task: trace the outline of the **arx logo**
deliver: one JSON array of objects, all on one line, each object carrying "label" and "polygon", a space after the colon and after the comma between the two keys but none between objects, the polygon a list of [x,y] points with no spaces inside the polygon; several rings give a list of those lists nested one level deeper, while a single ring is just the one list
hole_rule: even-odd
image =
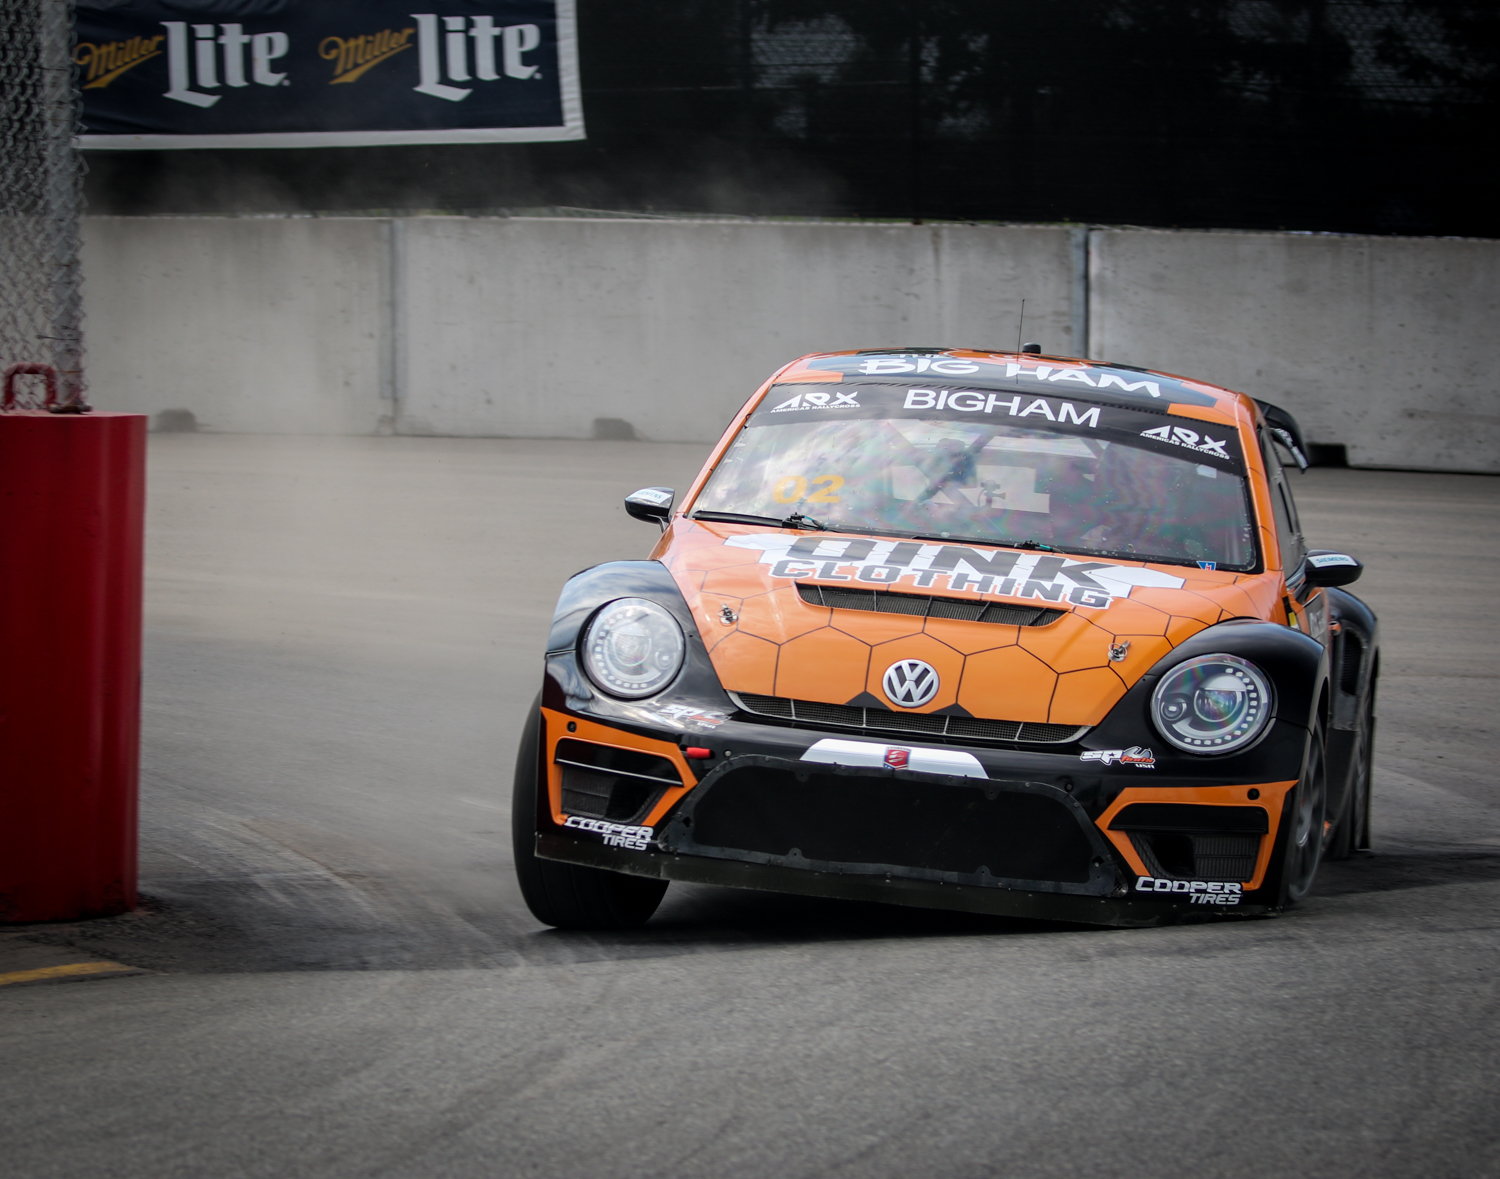
[{"label": "arx logo", "polygon": [[1200,436],[1196,431],[1184,427],[1163,426],[1143,431],[1141,436],[1168,443],[1226,460],[1231,458],[1225,449],[1225,440],[1214,440],[1206,434]]},{"label": "arx logo", "polygon": [[[212,107],[223,95],[202,93],[221,87],[220,67],[222,63],[222,84],[235,89],[251,85],[272,86],[288,85],[287,75],[272,68],[274,63],[289,52],[290,40],[286,32],[276,31],[247,35],[241,23],[191,24],[192,43],[190,48],[188,22],[163,21],[167,34],[169,90],[165,94],[166,98],[202,108]],[[247,46],[250,70],[247,77]]]},{"label": "arx logo", "polygon": [[774,407],[771,412],[776,412],[823,408],[861,408],[857,399],[857,391],[839,391],[810,390],[802,392]]},{"label": "arx logo", "polygon": [[[541,29],[535,24],[497,26],[492,15],[444,16],[428,13],[413,15],[418,27],[420,82],[414,89],[423,94],[455,102],[467,97],[474,88],[448,85],[443,81],[444,71],[449,82],[496,81],[503,77],[524,80],[541,78],[539,67],[523,59],[541,44]],[[499,71],[497,67],[496,39],[500,40]]]}]

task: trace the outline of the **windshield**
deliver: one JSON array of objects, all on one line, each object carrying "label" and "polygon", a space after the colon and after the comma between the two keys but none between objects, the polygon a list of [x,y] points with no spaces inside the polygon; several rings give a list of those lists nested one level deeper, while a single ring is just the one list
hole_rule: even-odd
[{"label": "windshield", "polygon": [[802,390],[777,386],[729,448],[694,507],[694,512],[739,514],[781,521],[797,513],[833,530],[1054,548],[1064,551],[1245,571],[1254,568],[1257,554],[1236,431],[1150,411],[1033,395],[880,385]]}]

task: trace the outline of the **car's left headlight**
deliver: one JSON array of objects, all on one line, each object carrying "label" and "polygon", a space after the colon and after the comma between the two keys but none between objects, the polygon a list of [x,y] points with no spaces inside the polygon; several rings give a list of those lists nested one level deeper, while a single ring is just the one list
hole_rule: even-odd
[{"label": "car's left headlight", "polygon": [[685,657],[685,642],[681,626],[666,608],[646,599],[631,597],[610,602],[598,611],[585,632],[582,647],[584,665],[591,679],[603,690],[614,696],[631,699],[652,695],[666,687],[677,675]]},{"label": "car's left headlight", "polygon": [[1219,654],[1191,658],[1165,674],[1152,695],[1152,719],[1164,738],[1176,748],[1193,753],[1224,753],[1245,747],[1257,738],[1271,718],[1273,705],[1271,687],[1265,675],[1251,663],[1235,656]]}]

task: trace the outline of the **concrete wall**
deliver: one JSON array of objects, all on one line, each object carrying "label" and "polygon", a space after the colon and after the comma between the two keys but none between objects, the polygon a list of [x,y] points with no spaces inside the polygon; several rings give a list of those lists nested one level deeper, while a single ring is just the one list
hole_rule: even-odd
[{"label": "concrete wall", "polygon": [[390,404],[380,397],[387,314],[387,223],[376,220],[289,218],[93,218],[86,220],[83,256],[87,359],[91,401],[103,410],[153,413],[170,408],[190,409],[207,429],[232,432],[372,434]]},{"label": "concrete wall", "polygon": [[1296,415],[1312,441],[1346,444],[1352,465],[1500,472],[1500,241],[1110,230],[1091,233],[1091,348],[1094,355],[1198,377],[1280,404]]},{"label": "concrete wall", "polygon": [[596,417],[626,419],[643,435],[658,440],[711,440],[759,383],[784,362],[813,350],[1014,340],[1021,297],[1027,298],[1028,329],[1061,347],[1071,345],[1067,231],[1054,229],[609,220],[424,218],[404,226],[404,270],[408,307],[401,421],[404,432],[586,438]]},{"label": "concrete wall", "polygon": [[187,408],[208,430],[281,433],[399,433],[533,437],[590,437],[597,418],[627,420],[642,437],[669,441],[715,439],[732,413],[775,367],[809,351],[969,340],[997,346],[1014,341],[1022,297],[1026,303],[1026,334],[1066,351],[1073,339],[1069,232],[1060,229],[807,223],[434,217],[396,220],[340,218],[94,218],[87,223],[85,258],[91,398],[101,408],[152,413]]},{"label": "concrete wall", "polygon": [[1314,441],[1345,444],[1355,464],[1500,472],[1500,406],[1495,363],[1500,242],[1252,234],[834,223],[447,218],[98,218],[87,223],[85,259],[91,396],[102,409],[190,409],[206,429],[249,432],[442,434],[587,438],[599,418],[625,419],[645,438],[705,442],[776,365],[813,350],[924,344],[1014,346],[1020,299],[1027,299],[1025,336],[1060,354],[1074,351],[1213,380],[1287,406],[1301,417]]}]

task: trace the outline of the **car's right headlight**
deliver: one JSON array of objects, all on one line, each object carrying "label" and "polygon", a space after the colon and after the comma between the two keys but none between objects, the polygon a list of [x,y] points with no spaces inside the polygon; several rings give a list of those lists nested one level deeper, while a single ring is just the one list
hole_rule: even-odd
[{"label": "car's right headlight", "polygon": [[582,648],[584,666],[592,680],[604,691],[615,696],[631,699],[652,695],[662,690],[675,678],[685,659],[685,642],[681,626],[667,609],[647,599],[631,597],[615,600],[599,610],[585,631]]},{"label": "car's right headlight", "polygon": [[1232,655],[1208,655],[1187,660],[1165,674],[1152,695],[1152,719],[1162,736],[1177,749],[1202,754],[1227,753],[1247,746],[1259,736],[1271,718],[1273,706],[1271,687],[1265,675],[1250,662]]}]

